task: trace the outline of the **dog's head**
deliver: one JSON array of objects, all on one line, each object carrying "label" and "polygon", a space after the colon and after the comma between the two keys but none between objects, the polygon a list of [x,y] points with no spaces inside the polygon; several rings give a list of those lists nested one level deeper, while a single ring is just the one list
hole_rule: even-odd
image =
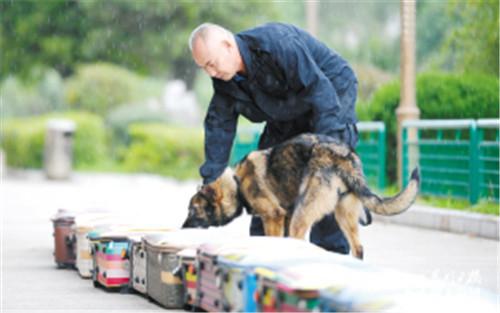
[{"label": "dog's head", "polygon": [[188,211],[188,216],[181,228],[207,228],[210,226],[221,226],[227,224],[242,213],[243,208],[238,195],[238,185],[231,169],[227,168],[221,176],[212,183],[202,186],[190,200]]}]

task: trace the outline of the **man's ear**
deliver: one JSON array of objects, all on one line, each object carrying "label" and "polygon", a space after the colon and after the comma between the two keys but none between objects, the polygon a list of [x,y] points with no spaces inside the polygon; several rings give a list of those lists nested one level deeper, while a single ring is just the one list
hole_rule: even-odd
[{"label": "man's ear", "polygon": [[229,49],[233,48],[233,43],[226,38],[224,38],[221,43],[222,43],[222,46],[227,49]]}]

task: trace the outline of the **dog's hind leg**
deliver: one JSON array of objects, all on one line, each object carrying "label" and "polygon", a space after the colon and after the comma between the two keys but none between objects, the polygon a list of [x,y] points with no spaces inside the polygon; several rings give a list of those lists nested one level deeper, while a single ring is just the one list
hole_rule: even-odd
[{"label": "dog's hind leg", "polygon": [[327,214],[332,214],[334,209],[337,204],[338,198],[337,186],[340,186],[341,182],[339,177],[326,175],[321,171],[315,171],[314,173],[306,175],[306,179],[300,189],[299,195],[290,223],[290,237],[304,239],[305,234],[309,230],[311,226],[317,222]]},{"label": "dog's hind leg", "polygon": [[343,232],[347,239],[352,250],[352,255],[360,259],[363,259],[363,248],[360,242],[359,238],[359,234],[358,221],[361,210],[363,210],[363,206],[360,200],[353,194],[349,194],[341,198],[335,210],[335,216],[338,224],[340,228]]}]

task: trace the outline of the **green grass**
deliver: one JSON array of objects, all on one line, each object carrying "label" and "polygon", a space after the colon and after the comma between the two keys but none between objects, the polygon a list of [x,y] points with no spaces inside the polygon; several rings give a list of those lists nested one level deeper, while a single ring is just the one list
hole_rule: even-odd
[{"label": "green grass", "polygon": [[[500,215],[500,204],[492,201],[480,200],[477,204],[473,205],[467,200],[451,198],[452,197],[441,197],[422,195],[418,197],[416,202],[419,204],[426,205],[439,208],[457,210],[478,213],[494,215]],[[391,196],[396,195],[399,191],[398,186],[392,185],[383,191],[384,196]]]}]

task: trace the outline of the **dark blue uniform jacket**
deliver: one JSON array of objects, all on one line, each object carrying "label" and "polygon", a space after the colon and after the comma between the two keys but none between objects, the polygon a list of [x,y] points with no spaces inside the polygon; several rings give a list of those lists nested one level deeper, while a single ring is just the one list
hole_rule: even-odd
[{"label": "dark blue uniform jacket", "polygon": [[246,76],[243,80],[234,78],[227,82],[213,78],[214,94],[209,106],[204,124],[205,130],[205,151],[206,161],[199,170],[205,184],[213,181],[222,173],[227,165],[237,125],[237,119],[240,114],[253,122],[282,123],[304,120],[311,125],[310,132],[332,135],[345,129],[347,125],[354,125],[357,121],[355,114],[355,104],[357,93],[357,80],[353,71],[343,58],[303,30],[288,24],[271,23],[236,34],[235,38],[246,67]]}]

